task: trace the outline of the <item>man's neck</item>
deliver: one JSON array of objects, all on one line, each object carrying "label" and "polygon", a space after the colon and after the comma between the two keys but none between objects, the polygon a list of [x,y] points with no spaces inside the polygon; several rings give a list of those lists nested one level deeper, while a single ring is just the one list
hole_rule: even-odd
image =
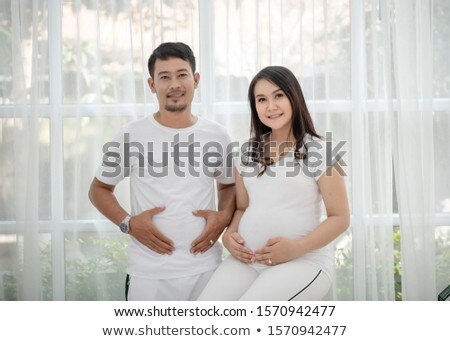
[{"label": "man's neck", "polygon": [[198,118],[191,114],[190,110],[183,111],[179,112],[172,112],[164,110],[160,110],[154,114],[154,117],[157,122],[167,127],[176,129],[180,129],[189,127],[193,125],[197,122]]}]

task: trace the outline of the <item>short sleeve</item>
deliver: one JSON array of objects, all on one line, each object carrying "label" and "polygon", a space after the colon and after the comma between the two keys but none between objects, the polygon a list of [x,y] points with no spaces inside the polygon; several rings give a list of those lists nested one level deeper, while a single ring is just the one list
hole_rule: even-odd
[{"label": "short sleeve", "polygon": [[222,184],[231,184],[235,182],[233,170],[233,145],[230,137],[225,130],[220,132],[220,142],[223,153],[222,157],[222,161],[216,169],[215,173],[215,177],[216,181]]},{"label": "short sleeve", "polygon": [[333,140],[327,141],[317,138],[313,137],[306,140],[304,145],[300,151],[307,154],[304,160],[304,173],[308,176],[314,178],[315,181],[318,181],[321,176],[340,159],[341,155],[335,148],[336,143]]},{"label": "short sleeve", "polygon": [[234,148],[233,151],[233,160],[232,158],[234,168],[240,173],[242,173],[243,172],[245,168],[243,158],[244,154],[245,156],[245,152],[244,148],[246,148],[248,144],[248,143],[244,142],[246,143],[241,143]]},{"label": "short sleeve", "polygon": [[124,129],[119,130],[114,137],[103,145],[102,154],[102,164],[98,168],[94,176],[100,181],[107,184],[115,186],[128,175],[128,173],[125,168],[123,152],[124,148]]},{"label": "short sleeve", "polygon": [[236,148],[235,151],[233,161],[234,168],[238,171],[241,176],[246,177],[250,177],[257,176],[260,172],[260,164],[252,159],[255,153],[254,144],[250,141],[245,141]]}]

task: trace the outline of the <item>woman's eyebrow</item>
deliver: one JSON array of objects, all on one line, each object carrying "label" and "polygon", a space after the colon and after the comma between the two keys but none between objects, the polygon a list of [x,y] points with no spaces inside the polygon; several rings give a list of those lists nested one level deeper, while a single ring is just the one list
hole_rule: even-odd
[{"label": "woman's eyebrow", "polygon": [[[278,88],[271,93],[273,94],[277,92],[282,90],[281,89],[281,88]],[[262,94],[259,94],[255,95],[255,97],[262,97],[266,96]]]}]

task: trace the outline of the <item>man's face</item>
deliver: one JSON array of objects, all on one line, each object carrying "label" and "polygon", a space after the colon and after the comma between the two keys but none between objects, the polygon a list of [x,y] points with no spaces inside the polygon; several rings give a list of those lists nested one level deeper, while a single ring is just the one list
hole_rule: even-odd
[{"label": "man's face", "polygon": [[173,57],[166,60],[157,59],[155,63],[154,72],[154,78],[149,78],[148,82],[152,92],[156,93],[159,103],[159,107],[171,112],[180,112],[185,110],[191,105],[194,95],[195,88],[197,89],[200,77],[198,73],[193,74],[190,63],[180,58]]}]

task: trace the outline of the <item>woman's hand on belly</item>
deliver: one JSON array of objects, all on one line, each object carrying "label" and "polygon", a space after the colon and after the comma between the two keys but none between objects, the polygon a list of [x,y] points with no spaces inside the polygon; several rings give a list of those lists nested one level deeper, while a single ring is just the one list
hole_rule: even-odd
[{"label": "woman's hand on belly", "polygon": [[248,264],[252,263],[252,259],[255,255],[253,251],[245,246],[244,245],[244,239],[236,232],[230,232],[224,234],[222,240],[223,244],[234,257],[240,261]]},{"label": "woman's hand on belly", "polygon": [[268,265],[274,265],[284,263],[289,261],[302,255],[303,253],[299,245],[299,240],[295,240],[282,237],[276,237],[268,240],[265,246],[256,250],[255,251],[255,256],[252,261],[263,264]]}]

